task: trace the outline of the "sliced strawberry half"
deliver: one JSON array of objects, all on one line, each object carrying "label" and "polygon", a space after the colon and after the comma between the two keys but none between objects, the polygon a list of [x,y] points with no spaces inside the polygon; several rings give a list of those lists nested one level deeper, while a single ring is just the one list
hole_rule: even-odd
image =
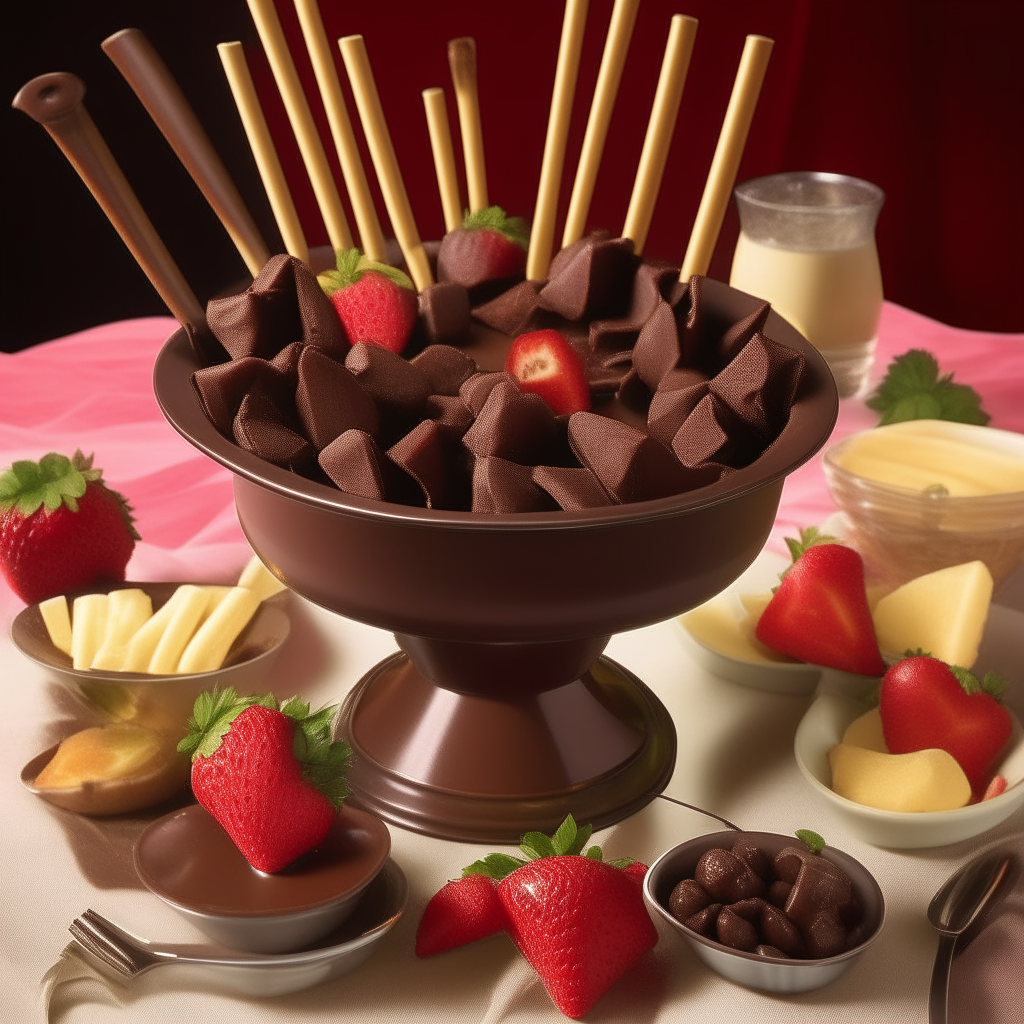
[{"label": "sliced strawberry half", "polygon": [[511,344],[504,369],[518,380],[520,390],[538,395],[549,405],[556,415],[587,411],[591,408],[590,393],[582,360],[559,331],[547,329],[521,335]]},{"label": "sliced strawberry half", "polygon": [[428,957],[462,946],[505,930],[508,924],[507,915],[497,893],[497,881],[479,874],[447,882],[428,902],[417,930],[415,952],[418,957]]}]

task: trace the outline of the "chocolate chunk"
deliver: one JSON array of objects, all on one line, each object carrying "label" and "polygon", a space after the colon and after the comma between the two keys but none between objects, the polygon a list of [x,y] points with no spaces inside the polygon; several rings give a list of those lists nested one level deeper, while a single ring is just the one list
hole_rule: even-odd
[{"label": "chocolate chunk", "polygon": [[562,510],[574,512],[586,509],[606,506],[614,504],[597,478],[589,469],[571,467],[535,466],[532,472],[534,483],[547,492]]},{"label": "chocolate chunk", "polygon": [[719,361],[723,364],[730,362],[756,333],[762,331],[771,308],[769,303],[765,302],[750,314],[734,324],[723,334],[717,345],[717,353]]},{"label": "chocolate chunk", "polygon": [[727,850],[721,849],[712,849],[705,852],[698,862],[695,872],[695,879],[712,897],[725,903],[733,903],[755,896],[764,896],[766,892],[764,881],[754,874],[744,862]]},{"label": "chocolate chunk", "polygon": [[468,484],[463,478],[458,462],[455,448],[445,437],[438,425],[433,420],[423,420],[386,452],[388,458],[415,480],[422,492],[427,508],[452,509],[468,506]]},{"label": "chocolate chunk", "polygon": [[722,399],[743,423],[766,439],[773,439],[786,423],[805,367],[803,354],[778,344],[758,332],[752,337],[731,362],[710,381],[709,387],[712,393]]},{"label": "chocolate chunk", "polygon": [[749,464],[760,452],[757,439],[733,411],[716,395],[709,393],[699,401],[672,439],[671,448],[682,465],[693,468],[709,462],[737,467]]},{"label": "chocolate chunk", "polygon": [[460,398],[446,395],[432,395],[427,398],[424,408],[426,417],[436,422],[439,427],[446,437],[456,441],[460,440],[474,420],[472,414]]},{"label": "chocolate chunk", "polygon": [[681,354],[676,320],[670,306],[662,300],[640,331],[633,353],[633,365],[644,382],[652,391],[656,390],[664,377],[679,364]]},{"label": "chocolate chunk", "polygon": [[789,959],[781,950],[773,946],[765,944],[760,944],[752,951],[757,955],[780,959]]},{"label": "chocolate chunk", "polygon": [[493,281],[510,282],[522,275],[526,264],[527,250],[516,244],[514,249],[522,256],[506,268],[509,272],[498,278],[487,276],[488,262],[480,259],[481,240],[477,229],[458,228],[445,234],[441,242],[437,260],[437,277],[440,282],[454,282],[470,290]]},{"label": "chocolate chunk", "polygon": [[528,280],[519,283],[486,303],[474,306],[472,310],[472,317],[490,327],[512,337],[540,328],[546,321],[547,315],[540,307],[538,294],[542,283]]},{"label": "chocolate chunk", "polygon": [[683,879],[673,889],[669,898],[669,910],[679,921],[685,921],[704,908],[712,902],[711,896],[693,879]]},{"label": "chocolate chunk", "polygon": [[524,393],[510,380],[500,380],[495,384],[475,421],[462,438],[467,449],[479,458],[495,456],[528,466],[557,460],[553,458],[557,446],[558,432],[552,410],[539,396]]},{"label": "chocolate chunk", "polygon": [[345,366],[352,373],[359,385],[378,405],[382,414],[404,418],[416,418],[421,414],[430,390],[427,376],[421,369],[397,354],[379,346],[365,343],[359,343],[352,347],[345,359]]},{"label": "chocolate chunk", "polygon": [[759,943],[759,938],[755,927],[748,921],[734,913],[730,907],[726,906],[722,908],[717,917],[715,930],[718,941],[725,945],[738,950],[749,952],[753,951]]},{"label": "chocolate chunk", "polygon": [[286,403],[289,384],[287,376],[279,371],[271,361],[252,356],[246,356],[216,365],[199,369],[192,374],[192,384],[208,417],[222,434],[232,437],[234,419],[245,396],[252,389],[258,387],[279,402]]},{"label": "chocolate chunk", "polygon": [[432,344],[456,345],[467,340],[470,323],[470,307],[468,291],[462,285],[452,282],[442,282],[430,286],[418,295],[420,322],[427,339]]},{"label": "chocolate chunk", "polygon": [[792,887],[792,883],[777,879],[770,884],[767,897],[769,902],[780,909],[784,907]]},{"label": "chocolate chunk", "polygon": [[594,351],[601,352],[619,351],[633,346],[641,329],[654,312],[662,299],[664,286],[678,275],[678,270],[670,265],[643,263],[634,274],[629,310],[623,317],[591,322],[589,330],[589,344]]},{"label": "chocolate chunk", "polygon": [[805,857],[810,853],[804,848],[798,848],[794,846],[789,846],[780,851],[773,860],[773,872],[778,880],[786,882],[791,885],[796,882]]},{"label": "chocolate chunk", "polygon": [[730,909],[739,916],[751,922],[756,926],[760,920],[763,910],[769,906],[763,898],[759,897],[750,897],[730,904]]},{"label": "chocolate chunk", "polygon": [[708,386],[706,382],[700,382],[692,385],[674,390],[659,388],[651,399],[648,409],[647,426],[649,434],[669,447],[683,424],[699,403],[708,393]]},{"label": "chocolate chunk", "polygon": [[731,852],[742,861],[756,874],[767,883],[771,880],[772,874],[771,860],[761,847],[752,840],[746,837],[740,837],[732,846]]},{"label": "chocolate chunk", "polygon": [[347,430],[354,429],[373,435],[378,428],[379,418],[374,402],[345,367],[317,349],[306,346],[298,359],[298,382],[295,394],[296,409],[306,435],[319,452]]},{"label": "chocolate chunk", "polygon": [[642,415],[647,415],[652,397],[651,392],[641,379],[634,368],[631,367],[622,379],[616,392],[616,396],[627,409]]},{"label": "chocolate chunk", "polygon": [[817,915],[803,931],[806,941],[806,952],[808,957],[818,959],[835,956],[845,951],[847,947],[847,931],[835,914],[823,911]]},{"label": "chocolate chunk", "polygon": [[257,356],[269,359],[287,345],[297,341],[316,347],[337,358],[343,358],[349,347],[344,329],[332,305],[309,268],[299,259],[284,254],[272,256],[248,289],[241,294],[212,300],[207,304],[207,319],[213,333],[232,357]]},{"label": "chocolate chunk", "polygon": [[777,876],[788,881],[797,869],[785,907],[785,914],[800,930],[806,943],[807,955],[816,958],[834,955],[846,948],[846,929],[842,922],[842,914],[849,914],[856,900],[850,879],[840,867],[822,856],[794,847],[787,847],[776,856],[773,866]]},{"label": "chocolate chunk", "polygon": [[435,395],[458,396],[462,384],[478,370],[475,361],[459,349],[447,344],[430,344],[409,361],[426,375],[429,394]]},{"label": "chocolate chunk", "polygon": [[315,462],[316,452],[308,440],[299,433],[287,412],[280,407],[266,391],[257,388],[250,391],[242,401],[233,423],[233,437],[239,446],[276,465],[304,473]]},{"label": "chocolate chunk", "polygon": [[472,511],[486,513],[509,513],[537,511],[554,508],[554,503],[544,491],[534,483],[530,467],[492,456],[476,459],[473,466],[472,485]]},{"label": "chocolate chunk", "polygon": [[471,375],[460,387],[459,394],[461,398],[474,417],[478,416],[494,387],[501,381],[505,381],[517,387],[515,379],[512,375],[501,371],[495,372],[482,372]]},{"label": "chocolate chunk", "polygon": [[320,453],[318,461],[325,473],[340,490],[361,497],[384,501],[408,500],[414,483],[392,462],[384,456],[370,434],[352,428],[340,435]]},{"label": "chocolate chunk", "polygon": [[795,924],[778,908],[766,902],[760,917],[760,934],[764,941],[791,957],[800,957],[804,955],[805,945],[800,933]]},{"label": "chocolate chunk", "polygon": [[685,926],[706,937],[713,939],[717,918],[724,906],[720,903],[712,903],[683,922]]},{"label": "chocolate chunk", "polygon": [[633,243],[629,239],[590,235],[564,259],[552,261],[548,281],[539,294],[540,306],[571,321],[620,316],[627,307],[632,289],[632,278],[638,261],[633,252]]}]

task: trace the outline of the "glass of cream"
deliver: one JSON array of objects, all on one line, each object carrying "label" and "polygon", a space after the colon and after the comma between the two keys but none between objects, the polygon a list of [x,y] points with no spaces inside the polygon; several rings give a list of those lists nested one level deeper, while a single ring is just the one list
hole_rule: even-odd
[{"label": "glass of cream", "polygon": [[788,172],[746,181],[734,189],[741,227],[732,265],[729,285],[769,301],[774,309],[820,350],[831,368],[841,398],[856,395],[864,389],[873,360],[883,296],[881,276],[875,240],[875,224],[885,196],[882,190],[869,182],[843,175],[820,172]]}]

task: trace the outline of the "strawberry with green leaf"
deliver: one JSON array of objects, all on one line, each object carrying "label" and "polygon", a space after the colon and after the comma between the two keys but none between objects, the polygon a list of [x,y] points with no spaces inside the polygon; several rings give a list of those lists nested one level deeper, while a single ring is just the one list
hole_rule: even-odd
[{"label": "strawberry with green leaf", "polygon": [[404,272],[394,267],[370,260],[357,248],[336,251],[336,269],[318,274],[321,287],[331,300],[351,344],[365,343],[377,345],[395,353],[403,352],[418,319],[418,301],[412,281]]},{"label": "strawberry with green leaf", "polygon": [[280,871],[323,840],[348,792],[344,776],[351,752],[345,742],[331,742],[331,728],[338,706],[325,707],[311,715],[309,705],[296,696],[280,707],[273,694],[239,698],[232,687],[206,692],[197,697],[186,735],[177,748],[192,758],[191,783],[199,803],[219,822],[248,861],[258,870],[270,873]]},{"label": "strawberry with green leaf", "polygon": [[587,846],[592,830],[589,825],[578,828],[570,814],[551,837],[536,831],[522,836],[521,857],[495,852],[465,868],[462,879],[447,884],[428,904],[417,937],[417,948],[440,952],[504,929],[537,972],[558,1009],[575,1020],[588,1012],[604,992],[657,942],[657,934],[643,902],[640,884],[647,867],[628,858],[604,862],[600,846]]},{"label": "strawberry with green leaf", "polygon": [[128,560],[139,537],[133,525],[131,509],[123,496],[105,485],[101,470],[93,467],[93,458],[77,450],[73,458],[52,451],[39,461],[17,461],[0,476],[0,569],[14,591],[27,603],[33,603],[64,593],[82,589],[100,581],[123,581]]},{"label": "strawberry with green leaf", "polygon": [[939,365],[933,354],[921,349],[913,349],[895,358],[889,366],[886,375],[866,404],[881,415],[879,426],[905,421],[923,419],[938,419],[985,426],[991,417],[982,410],[978,393],[970,386],[954,382],[952,372],[941,376]]},{"label": "strawberry with green leaf", "polygon": [[457,283],[468,289],[473,289],[485,283],[511,279],[524,274],[530,234],[522,218],[508,216],[500,206],[491,206],[474,213],[466,213],[462,226],[446,234],[442,240],[437,263],[439,281]]}]

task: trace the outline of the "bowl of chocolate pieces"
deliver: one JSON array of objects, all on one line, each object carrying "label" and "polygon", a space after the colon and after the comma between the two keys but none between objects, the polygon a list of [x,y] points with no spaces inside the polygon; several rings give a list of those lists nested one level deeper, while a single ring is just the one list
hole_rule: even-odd
[{"label": "bowl of chocolate pieces", "polygon": [[725,978],[750,988],[779,993],[805,992],[826,985],[845,972],[879,935],[884,919],[884,899],[875,878],[856,860],[828,846],[815,833],[800,830],[795,838],[773,833],[729,831],[699,836],[668,850],[651,866],[644,880],[644,895],[651,910],[683,936],[702,961]]}]

